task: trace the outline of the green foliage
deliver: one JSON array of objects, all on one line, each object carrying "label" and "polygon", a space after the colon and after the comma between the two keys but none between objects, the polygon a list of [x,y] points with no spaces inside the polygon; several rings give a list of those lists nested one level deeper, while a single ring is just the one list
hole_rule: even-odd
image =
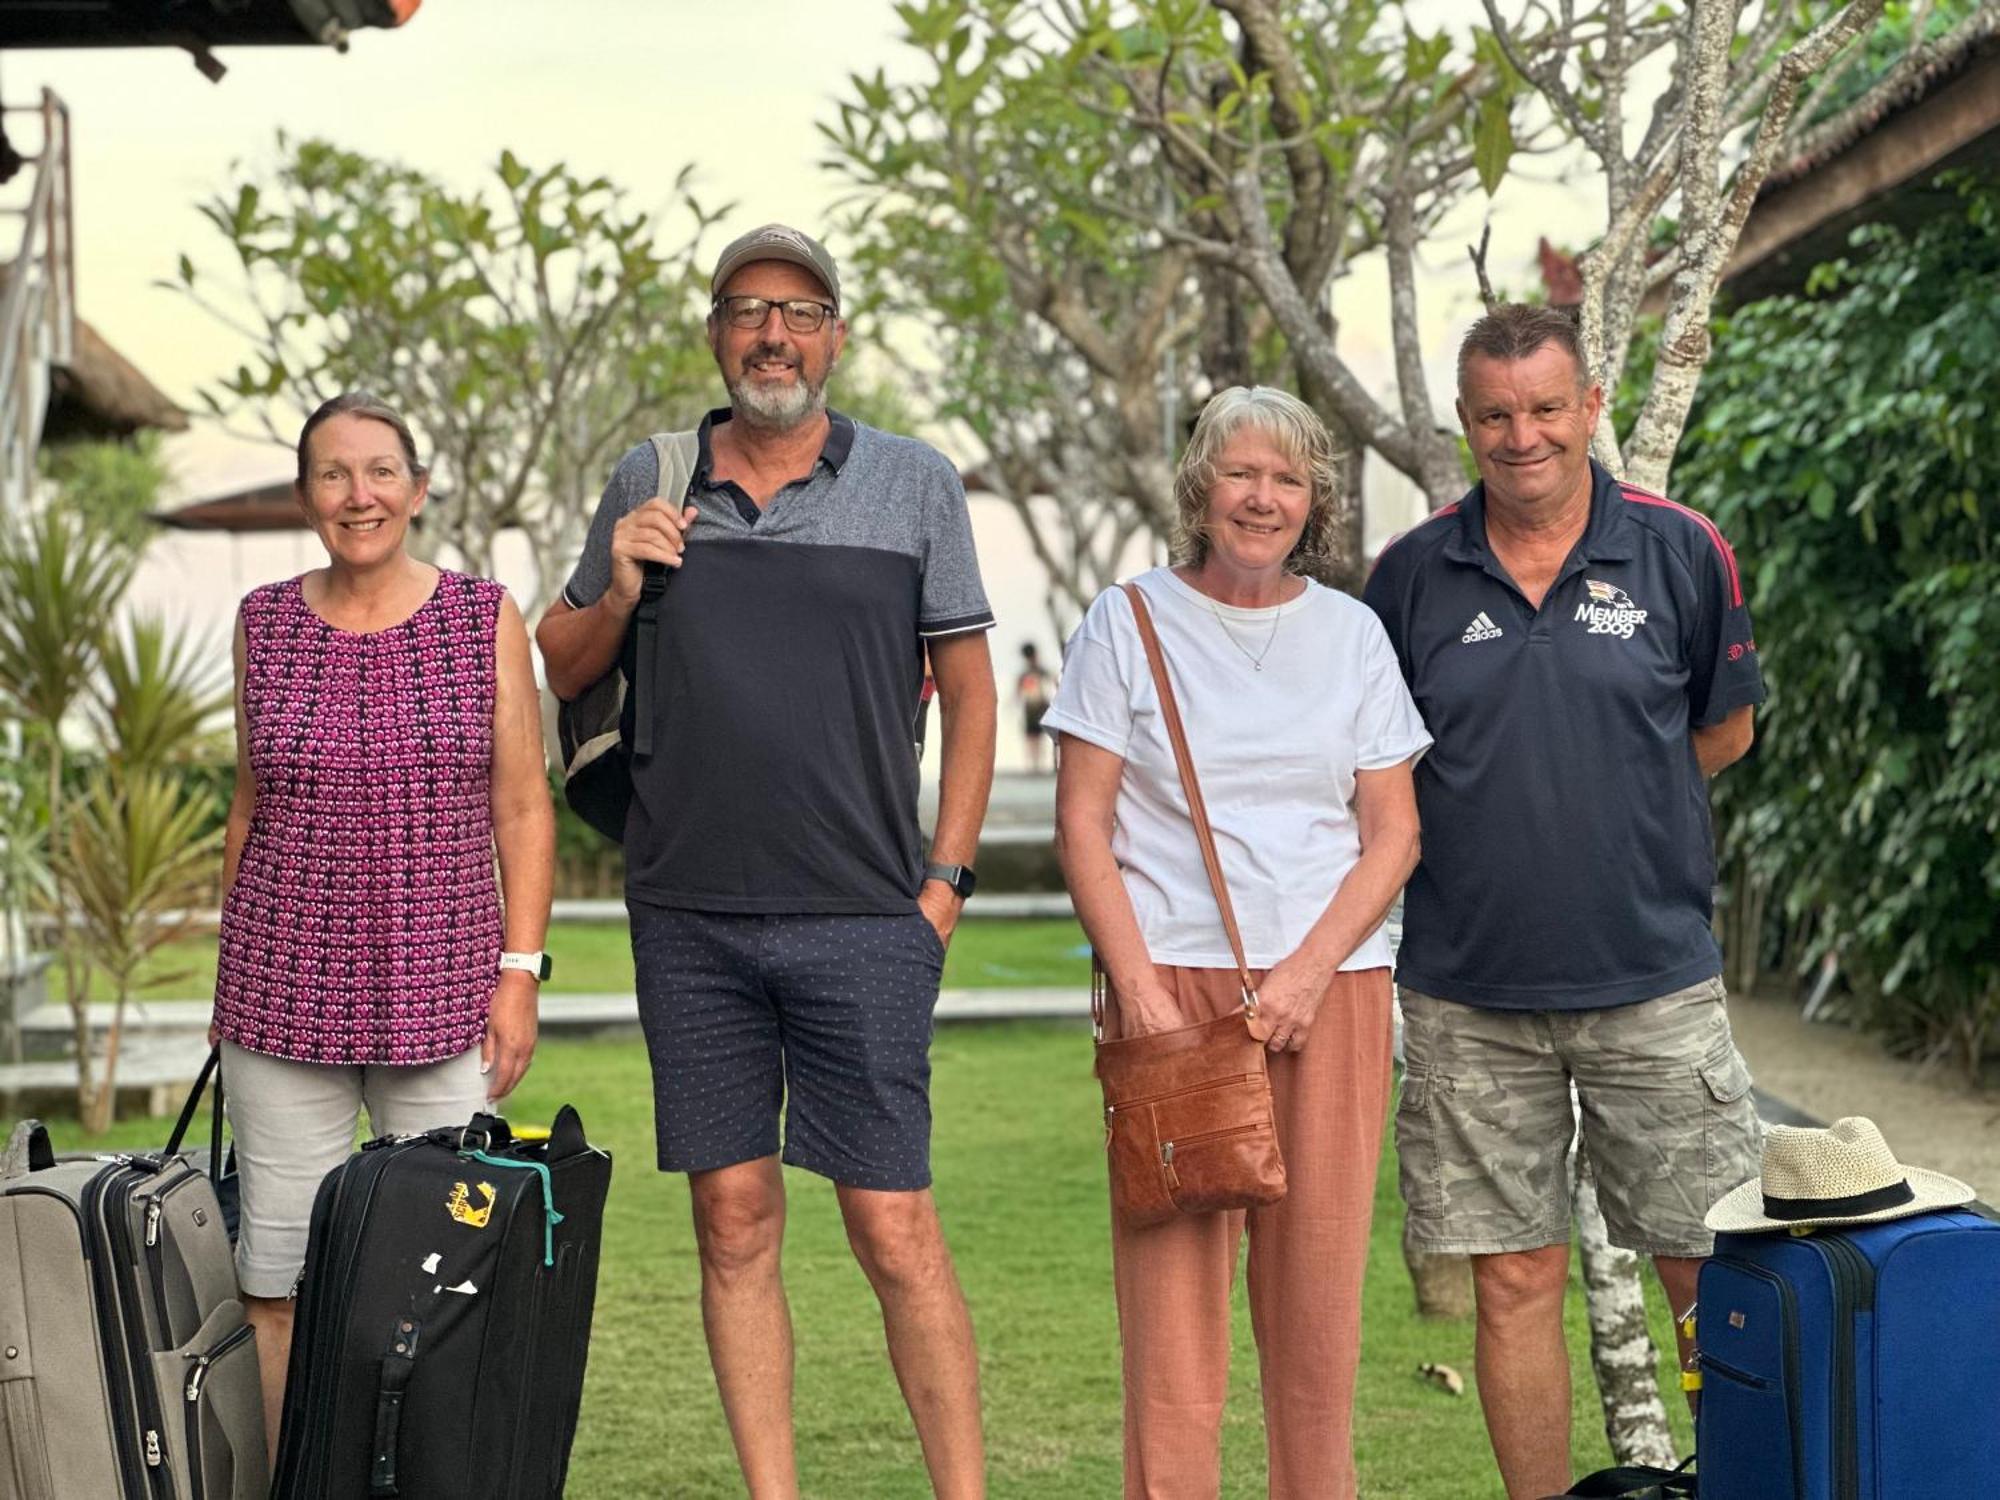
[{"label": "green foliage", "polygon": [[93,1092],[87,1080],[83,1086],[85,1127],[99,1131],[109,1124],[115,1093],[115,1063],[124,1005],[130,996],[134,975],[147,957],[186,930],[192,912],[201,905],[220,867],[222,832],[204,828],[207,812],[198,789],[188,787],[170,771],[107,765],[93,772],[83,795],[74,802],[53,865],[83,945],[110,982],[118,1012],[110,1030],[103,1072]]},{"label": "green foliage", "polygon": [[152,529],[148,518],[169,475],[157,433],[147,431],[128,442],[83,442],[44,447],[39,458],[43,476],[55,486],[55,505],[79,514],[94,531],[103,533],[134,552],[143,548]]},{"label": "green foliage", "polygon": [[[489,572],[493,537],[505,526],[526,529],[539,579],[532,615],[576,552],[604,478],[636,434],[693,423],[715,381],[704,333],[705,283],[692,264],[693,239],[672,253],[658,245],[659,225],[604,178],[583,179],[560,164],[538,169],[503,151],[487,190],[458,193],[420,172],[316,140],[292,141],[280,133],[277,165],[238,177],[199,207],[227,248],[229,270],[212,273],[183,255],[177,278],[161,284],[194,300],[246,340],[250,358],[201,396],[216,416],[247,415],[289,447],[300,415],[341,390],[368,389],[398,408],[416,430],[448,500],[427,512],[426,545],[449,545],[474,572]],[[689,195],[685,170],[672,191],[700,232],[715,218]]]},{"label": "green foliage", "polygon": [[229,676],[213,643],[176,629],[156,614],[134,614],[127,616],[122,630],[109,632],[102,647],[101,683],[94,709],[99,738],[108,761],[116,767],[135,769],[225,757],[228,749],[217,735],[218,718],[231,704]]},{"label": "green foliage", "polygon": [[1879,23],[1873,27],[1809,102],[1805,122],[1812,125],[1833,117],[1857,102],[1889,72],[1914,45],[1933,43],[1978,10],[1981,0],[1940,0],[1920,8],[1909,0],[1890,0]]},{"label": "green foliage", "polygon": [[[184,912],[205,904],[219,865],[221,830],[213,779],[189,773],[185,762],[215,747],[211,732],[228,699],[212,655],[156,618],[138,616],[113,624],[136,565],[137,553],[120,534],[118,511],[64,505],[57,501],[0,527],[0,598],[0,699],[19,717],[36,765],[32,784],[25,763],[12,765],[0,789],[0,831],[7,847],[0,868],[0,923],[29,910],[40,916],[63,960],[61,977],[77,1020],[80,1111],[93,1130],[106,1126],[113,1099],[120,1026],[113,1020],[98,1073],[82,1008],[93,971],[103,974],[121,1007],[143,962],[184,930]],[[81,720],[97,731],[98,744],[80,755],[67,744]]]},{"label": "green foliage", "polygon": [[2000,658],[2000,454],[1993,441],[2000,404],[2000,185],[1963,185],[1958,208],[1909,235],[1883,224],[1856,231],[1852,256],[1816,270],[1805,295],[1757,303],[1729,317],[1674,469],[1679,497],[1709,512],[1739,547],[1770,695],[1753,757],[1717,782],[1726,849],[1771,881],[1794,921],[1808,918],[1814,953],[1832,949],[1863,997],[1865,1018],[1898,1050],[1955,1058],[1972,1071],[2000,1038]]},{"label": "green foliage", "polygon": [[0,696],[59,751],[61,724],[83,695],[96,668],[107,624],[131,583],[137,557],[108,531],[94,524],[90,517],[56,504],[0,525],[0,597],[8,602],[0,614]]}]

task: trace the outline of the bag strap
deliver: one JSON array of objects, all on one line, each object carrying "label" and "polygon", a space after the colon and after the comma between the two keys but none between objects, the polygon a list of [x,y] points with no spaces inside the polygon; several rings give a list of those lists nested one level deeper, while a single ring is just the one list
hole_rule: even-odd
[{"label": "bag strap", "polygon": [[[653,754],[653,694],[657,651],[658,611],[666,580],[666,569],[659,564],[646,564],[640,599],[634,617],[635,644],[632,754],[636,757]],[[698,432],[656,433],[651,439],[659,469],[658,494],[663,498],[676,496],[683,505],[699,450]]]},{"label": "bag strap", "polygon": [[225,1104],[223,1075],[220,1066],[220,1043],[212,1048],[187,1096],[162,1154],[163,1158],[170,1158],[179,1152],[212,1076],[214,1083],[214,1092],[211,1104],[210,1142],[211,1146],[208,1175],[212,1184],[220,1187],[225,1161],[222,1145]]},{"label": "bag strap", "polygon": [[1255,1018],[1258,1003],[1256,991],[1250,976],[1241,935],[1214,840],[1212,830],[1162,648],[1142,590],[1130,581],[1120,584],[1129,599],[1154,682],[1202,857],[1239,973],[1245,1015]]},{"label": "bag strap", "polygon": [[1698,1479],[1690,1467],[1694,1461],[1692,1456],[1671,1470],[1647,1466],[1623,1466],[1599,1471],[1579,1480],[1565,1495],[1569,1497],[1586,1497],[1590,1500],[1649,1500],[1653,1497],[1694,1497],[1697,1493]]}]

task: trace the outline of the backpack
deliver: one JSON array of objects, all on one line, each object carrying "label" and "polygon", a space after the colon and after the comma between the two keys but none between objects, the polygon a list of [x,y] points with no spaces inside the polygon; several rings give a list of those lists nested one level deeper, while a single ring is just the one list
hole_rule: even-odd
[{"label": "backpack", "polygon": [[[652,696],[657,645],[657,615],[666,580],[664,567],[649,563],[622,651],[611,668],[572,701],[558,703],[557,728],[566,802],[585,823],[615,843],[622,843],[632,794],[631,763],[634,757],[651,755],[653,725]],[[696,432],[654,434],[651,439],[661,475],[657,493],[685,498],[699,448]]]}]

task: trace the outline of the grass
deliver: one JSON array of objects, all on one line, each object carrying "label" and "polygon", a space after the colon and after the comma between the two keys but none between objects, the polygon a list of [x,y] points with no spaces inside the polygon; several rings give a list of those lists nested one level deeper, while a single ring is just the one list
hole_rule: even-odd
[{"label": "grass", "polygon": [[[954,934],[943,981],[947,987],[1079,986],[1088,982],[1088,955],[1081,929],[1072,919],[1052,920],[974,920],[963,923]],[[627,924],[620,922],[563,923],[552,927],[547,944],[555,962],[549,993],[630,993],[634,983]],[[211,933],[163,946],[141,970],[135,994],[138,998],[181,999],[213,995],[216,966],[216,940]],[[59,968],[50,971],[51,997],[60,1000],[68,993]],[[112,999],[102,975],[95,975],[91,987],[93,1000]]]},{"label": "grass", "polygon": [[[937,1196],[979,1330],[994,1500],[1117,1494],[1120,1444],[1117,1333],[1112,1304],[1097,1099],[1086,1031],[1074,1024],[948,1025],[934,1046]],[[567,1492],[572,1500],[720,1500],[742,1494],[706,1360],[684,1180],[653,1171],[649,1076],[642,1047],[629,1042],[552,1041],[546,1043],[509,1112],[519,1119],[547,1120],[563,1100],[581,1100],[592,1137],[616,1156],[584,1409]],[[919,1500],[928,1495],[916,1443],[887,1364],[876,1306],[844,1243],[831,1187],[808,1174],[791,1173],[786,1272],[798,1334],[797,1427],[804,1493],[820,1500]],[[1369,1272],[1356,1432],[1363,1491],[1372,1500],[1479,1500],[1500,1495],[1474,1392],[1454,1400],[1416,1377],[1420,1362],[1444,1362],[1472,1379],[1470,1323],[1423,1324],[1414,1317],[1398,1248],[1402,1217],[1390,1157],[1383,1162]],[[1265,1494],[1255,1360],[1239,1289],[1237,1350],[1225,1427],[1225,1496],[1241,1500]],[[1568,1318],[1576,1366],[1575,1454],[1583,1470],[1608,1463],[1589,1372],[1580,1292],[1573,1285]],[[160,1122],[124,1122],[112,1141],[158,1143]],[[1655,1340],[1672,1349],[1666,1311],[1652,1296]],[[1683,1452],[1688,1445],[1684,1408],[1671,1399]],[[75,1148],[74,1127],[57,1127],[59,1149]]]}]

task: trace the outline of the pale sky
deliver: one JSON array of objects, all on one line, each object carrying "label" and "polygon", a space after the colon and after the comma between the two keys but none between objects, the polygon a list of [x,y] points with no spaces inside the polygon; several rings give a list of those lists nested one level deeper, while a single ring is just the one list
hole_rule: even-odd
[{"label": "pale sky", "polygon": [[[221,240],[194,209],[225,182],[234,161],[271,162],[277,128],[402,161],[463,188],[483,181],[504,146],[534,166],[561,160],[582,174],[604,174],[646,209],[666,208],[682,164],[696,162],[695,195],[706,203],[738,205],[711,243],[771,218],[816,228],[839,192],[817,132],[856,71],[909,75],[920,60],[896,40],[901,26],[889,0],[570,0],[429,0],[405,29],[359,33],[345,56],[317,47],[222,50],[228,76],[210,84],[185,54],[171,50],[18,52],[6,56],[5,100],[29,104],[45,83],[68,101],[74,120],[78,298],[83,314],[172,398],[193,409],[196,385],[236,366],[244,352],[234,338],[183,298],[159,287],[183,252],[222,272]],[[138,595],[200,625],[225,627],[240,590],[318,563],[313,542],[177,537],[157,547]],[[1041,604],[1043,584],[1010,511],[993,499],[974,502],[975,527],[996,614],[995,658],[1007,665],[1025,638],[1057,650]],[[1462,250],[1488,209],[1481,198],[1432,254],[1423,316],[1437,399],[1449,400],[1449,348],[1477,306]],[[202,424],[168,446],[179,495],[197,495],[290,473],[285,452],[232,443]],[[1590,211],[1570,190],[1511,180],[1493,206],[1495,270],[1504,283],[1525,284],[1537,235],[1566,215]],[[1335,290],[1346,353],[1393,401],[1380,268],[1364,267]],[[1409,524],[1412,492],[1390,474],[1370,478],[1372,541]],[[1476,0],[1435,0],[1433,15],[1477,14]]]}]

